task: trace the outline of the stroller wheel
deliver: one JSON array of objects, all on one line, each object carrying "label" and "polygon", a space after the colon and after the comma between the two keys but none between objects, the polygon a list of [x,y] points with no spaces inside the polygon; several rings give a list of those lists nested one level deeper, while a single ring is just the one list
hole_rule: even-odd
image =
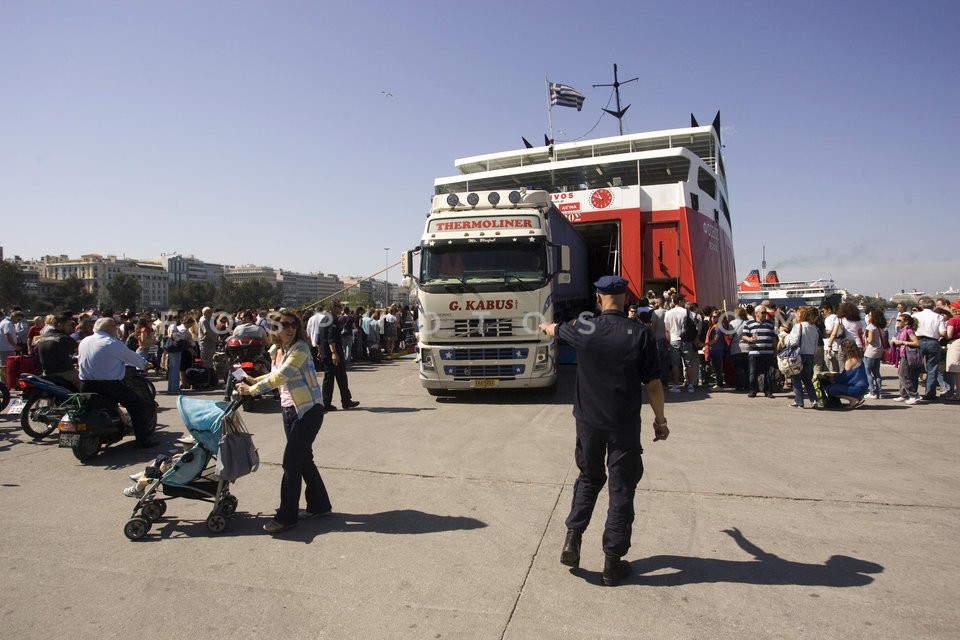
[{"label": "stroller wheel", "polygon": [[165,506],[163,502],[145,502],[141,508],[141,513],[144,518],[151,522],[156,522],[161,518],[165,510]]},{"label": "stroller wheel", "polygon": [[220,533],[226,529],[228,522],[228,517],[219,510],[214,510],[209,515],[206,521],[207,528],[212,533]]},{"label": "stroller wheel", "polygon": [[127,521],[124,527],[124,535],[129,539],[133,541],[142,539],[149,531],[151,527],[150,521],[143,517],[134,517]]},{"label": "stroller wheel", "polygon": [[228,495],[223,498],[221,502],[220,509],[225,516],[230,517],[236,512],[238,500],[234,495]]}]

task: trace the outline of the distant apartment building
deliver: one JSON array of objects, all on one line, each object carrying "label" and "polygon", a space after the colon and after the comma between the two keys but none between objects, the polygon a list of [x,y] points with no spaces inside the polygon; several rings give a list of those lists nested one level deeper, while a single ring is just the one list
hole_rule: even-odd
[{"label": "distant apartment building", "polygon": [[288,307],[300,307],[314,302],[319,299],[334,295],[344,288],[338,275],[318,273],[306,274],[267,267],[247,264],[238,266],[224,267],[224,277],[229,281],[237,283],[252,280],[262,279],[280,288],[282,295],[282,305]]},{"label": "distant apartment building", "polygon": [[167,270],[170,287],[174,288],[190,282],[204,282],[217,286],[224,275],[224,265],[209,263],[196,258],[192,255],[187,256],[177,253],[170,254],[163,254],[155,260]]},{"label": "distant apartment building", "polygon": [[45,256],[39,260],[40,277],[56,281],[63,280],[73,276],[83,281],[86,288],[97,296],[97,305],[102,306],[108,303],[108,295],[106,286],[113,278],[122,273],[137,279],[141,287],[141,309],[160,309],[168,306],[169,292],[169,280],[167,272],[160,263],[131,259],[120,259],[112,255],[87,254],[75,259],[64,256]]}]

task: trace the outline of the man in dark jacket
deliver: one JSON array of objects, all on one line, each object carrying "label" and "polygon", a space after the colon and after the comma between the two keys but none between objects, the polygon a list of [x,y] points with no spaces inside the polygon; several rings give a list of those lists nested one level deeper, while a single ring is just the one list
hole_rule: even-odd
[{"label": "man in dark jacket", "polygon": [[78,349],[78,343],[68,334],[73,324],[73,318],[71,312],[65,312],[58,315],[56,324],[43,336],[39,340],[36,347],[44,376],[48,378],[57,378],[70,383],[75,391],[80,390],[80,381],[78,373],[74,365],[74,358]]},{"label": "man in dark jacket", "polygon": [[328,322],[320,322],[318,341],[317,345],[324,372],[322,384],[322,392],[325,410],[329,411],[337,409],[332,403],[334,380],[340,389],[341,405],[344,409],[350,409],[359,405],[358,401],[353,401],[349,388],[345,364],[341,326],[338,320],[342,312],[342,305],[338,300],[332,303],[331,311],[332,319]]},{"label": "man in dark jacket", "polygon": [[628,562],[622,560],[631,544],[635,489],[643,473],[640,436],[641,384],[645,387],[650,405],[654,413],[654,440],[665,440],[669,434],[664,413],[664,397],[655,338],[644,326],[629,319],[623,311],[628,282],[619,276],[604,276],[595,283],[601,313],[599,317],[584,318],[568,323],[540,325],[543,331],[562,340],[576,349],[578,362],[573,414],[576,420],[576,440],[575,459],[580,473],[574,485],[571,509],[566,521],[568,529],[560,561],[566,566],[579,567],[582,534],[589,524],[598,495],[609,475],[609,506],[602,541],[605,558],[602,580],[607,587],[617,585],[632,571]]}]

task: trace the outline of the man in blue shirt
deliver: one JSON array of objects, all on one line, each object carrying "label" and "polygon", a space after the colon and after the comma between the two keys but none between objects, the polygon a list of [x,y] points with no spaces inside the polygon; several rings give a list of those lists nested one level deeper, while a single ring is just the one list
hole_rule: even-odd
[{"label": "man in blue shirt", "polygon": [[599,493],[609,476],[609,505],[602,541],[605,558],[602,580],[607,587],[619,584],[630,572],[630,565],[621,559],[630,548],[636,487],[643,473],[640,433],[641,385],[645,388],[655,416],[654,424],[655,440],[665,440],[669,434],[664,413],[664,398],[655,338],[644,326],[629,319],[623,311],[628,282],[619,276],[604,276],[595,283],[601,315],[568,323],[540,325],[547,335],[556,336],[576,349],[578,361],[573,414],[576,420],[576,440],[575,459],[580,473],[574,485],[571,509],[566,521],[568,530],[560,560],[563,565],[579,567],[582,533],[588,526]]},{"label": "man in blue shirt", "polygon": [[85,393],[98,393],[112,398],[127,409],[131,418],[136,438],[135,447],[140,449],[156,447],[160,442],[152,438],[151,414],[155,408],[124,383],[127,364],[144,370],[148,362],[117,338],[117,326],[113,318],[106,317],[98,320],[94,326],[94,333],[81,341],[78,350],[81,391]]}]

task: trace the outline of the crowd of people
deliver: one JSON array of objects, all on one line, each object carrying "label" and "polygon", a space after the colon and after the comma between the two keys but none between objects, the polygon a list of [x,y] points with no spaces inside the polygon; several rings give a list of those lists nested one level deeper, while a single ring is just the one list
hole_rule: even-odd
[{"label": "crowd of people", "polygon": [[[913,309],[898,305],[895,328],[888,328],[885,310],[879,307],[862,310],[850,302],[789,309],[765,301],[758,306],[746,305],[730,311],[708,307],[702,308],[670,291],[659,297],[650,292],[637,304],[628,306],[628,316],[648,326],[655,336],[661,365],[661,382],[669,393],[694,392],[698,386],[708,386],[715,391],[730,389],[746,393],[750,397],[774,397],[774,393],[788,388],[793,394],[792,408],[823,407],[837,396],[877,400],[884,397],[881,363],[897,366],[899,387],[890,399],[912,405],[938,399],[960,400],[960,301],[922,297]],[[783,374],[778,356],[786,349],[795,351],[796,372]]]},{"label": "crowd of people", "polygon": [[[205,307],[201,309],[134,313],[106,309],[77,314],[66,312],[27,319],[21,309],[13,308],[8,316],[0,309],[0,375],[6,376],[4,369],[8,355],[30,356],[35,371],[43,371],[38,344],[41,338],[52,332],[69,336],[76,343],[94,333],[94,322],[103,317],[115,319],[118,338],[147,361],[156,371],[167,374],[167,393],[178,393],[197,384],[187,376],[191,368],[214,372],[209,378],[222,382],[227,373],[215,359],[217,353],[222,352],[227,339],[233,336],[260,338],[266,346],[280,333],[278,311],[241,309],[232,312]],[[322,325],[327,336],[336,335],[341,344],[343,365],[356,361],[378,361],[406,351],[415,344],[415,319],[409,306],[392,305],[384,309],[348,308],[337,301],[300,313],[305,324],[314,315],[313,326]],[[309,338],[319,362],[328,351],[315,331]],[[59,360],[55,368],[63,368]]]}]

